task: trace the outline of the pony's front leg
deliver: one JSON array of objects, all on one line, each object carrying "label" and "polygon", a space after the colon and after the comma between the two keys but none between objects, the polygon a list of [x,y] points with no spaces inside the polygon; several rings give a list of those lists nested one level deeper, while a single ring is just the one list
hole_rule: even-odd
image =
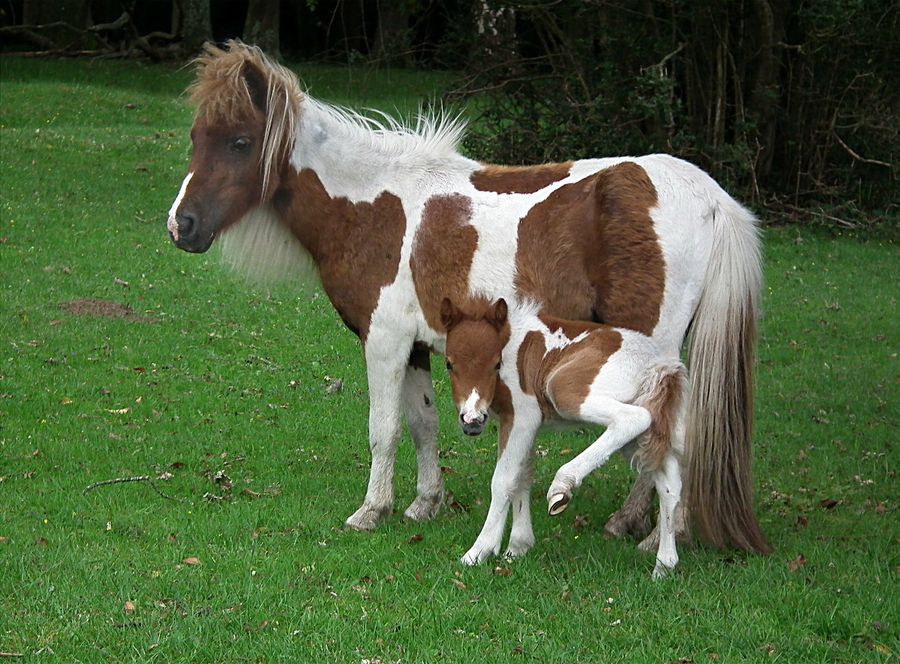
[{"label": "pony's front leg", "polygon": [[403,343],[395,337],[387,339],[373,331],[366,342],[365,351],[370,402],[369,407],[369,441],[371,456],[371,463],[368,487],[362,506],[345,521],[350,529],[372,531],[380,520],[391,513],[393,506],[393,475],[397,447],[401,431],[400,414],[401,394],[411,342],[405,345],[405,349],[397,347]]},{"label": "pony's front leg", "polygon": [[518,488],[511,498],[512,514],[512,524],[509,542],[505,555],[509,558],[517,558],[525,555],[533,546],[535,542],[530,511],[530,499],[533,471],[533,457],[529,449],[529,454],[525,462],[525,466],[518,481]]},{"label": "pony's front leg", "polygon": [[435,516],[442,505],[444,494],[444,486],[438,458],[437,438],[438,424],[430,365],[429,350],[424,347],[414,345],[407,368],[403,388],[403,405],[409,431],[416,449],[418,469],[417,488],[417,496],[403,514],[407,518],[416,521],[428,520]]},{"label": "pony's front leg", "polygon": [[602,425],[607,427],[603,434],[585,450],[558,470],[547,494],[548,510],[551,515],[557,515],[566,509],[571,499],[573,490],[580,486],[586,476],[607,462],[610,456],[649,428],[651,421],[649,411],[643,407],[630,405],[608,397],[601,396],[584,403],[579,413],[580,419]]},{"label": "pony's front leg", "polygon": [[662,578],[677,566],[678,560],[676,545],[676,535],[677,525],[676,521],[677,507],[681,500],[682,485],[680,467],[677,455],[670,451],[665,458],[661,467],[654,472],[654,478],[660,503],[660,512],[658,525],[659,535],[659,545],[656,557],[655,567],[652,575],[654,579]]},{"label": "pony's front leg", "polygon": [[[499,554],[511,500],[520,495],[523,477],[528,476],[531,452],[535,435],[539,427],[540,421],[526,423],[517,417],[511,428],[505,447],[499,456],[493,475],[491,485],[491,501],[487,516],[481,531],[473,545],[460,561],[466,565],[477,565],[490,556]],[[517,534],[521,538],[521,544],[525,545],[529,539],[524,530],[531,531],[530,513],[526,522],[520,522],[520,528]],[[533,541],[533,532],[530,538],[529,549]],[[529,509],[526,503],[524,509]]]}]

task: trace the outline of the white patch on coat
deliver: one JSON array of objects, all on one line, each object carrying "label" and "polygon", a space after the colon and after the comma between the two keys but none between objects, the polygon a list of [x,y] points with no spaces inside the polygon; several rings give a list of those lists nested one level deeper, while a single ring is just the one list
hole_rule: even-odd
[{"label": "white patch on coat", "polygon": [[176,215],[184,196],[188,185],[193,175],[193,172],[188,172],[181,185],[179,192],[168,213],[167,228],[172,235],[174,240],[178,242],[179,236],[179,232]]}]

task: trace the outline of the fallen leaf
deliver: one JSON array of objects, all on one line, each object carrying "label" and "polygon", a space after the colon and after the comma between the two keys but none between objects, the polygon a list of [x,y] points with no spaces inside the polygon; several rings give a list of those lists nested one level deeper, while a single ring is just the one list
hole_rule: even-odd
[{"label": "fallen leaf", "polygon": [[136,609],[134,603],[130,601],[125,601],[123,608],[123,612],[128,615],[130,615],[134,613]]},{"label": "fallen leaf", "polygon": [[128,282],[117,277],[115,278],[114,279],[114,283],[127,289],[130,285]]},{"label": "fallen leaf", "polygon": [[458,579],[451,579],[451,583],[457,588],[461,590],[465,590],[467,588],[466,584]]},{"label": "fallen leaf", "polygon": [[580,515],[576,515],[573,522],[573,528],[577,530],[581,530],[586,526],[588,522],[585,516]]},{"label": "fallen leaf", "polygon": [[796,558],[788,563],[789,571],[795,572],[799,569],[806,564],[806,560],[804,554],[799,554]]},{"label": "fallen leaf", "polygon": [[510,567],[506,566],[496,566],[493,571],[494,574],[498,576],[508,576],[512,573]]},{"label": "fallen leaf", "polygon": [[420,542],[424,539],[424,535],[420,533],[417,533],[409,538],[408,543],[413,544],[411,543],[416,543]]},{"label": "fallen leaf", "polygon": [[824,509],[831,510],[839,504],[839,501],[830,498],[820,501],[819,505]]},{"label": "fallen leaf", "polygon": [[47,546],[49,542],[46,538],[42,537],[38,537],[35,541],[35,545],[38,546]]},{"label": "fallen leaf", "polygon": [[808,525],[808,520],[806,516],[801,515],[796,518],[795,525],[797,529],[805,529]]},{"label": "fallen leaf", "polygon": [[128,407],[124,408],[116,409],[106,409],[107,412],[113,414],[125,414],[129,413],[131,409]]},{"label": "fallen leaf", "polygon": [[188,557],[183,560],[183,564],[191,566],[196,566],[201,564],[201,561],[197,557]]}]

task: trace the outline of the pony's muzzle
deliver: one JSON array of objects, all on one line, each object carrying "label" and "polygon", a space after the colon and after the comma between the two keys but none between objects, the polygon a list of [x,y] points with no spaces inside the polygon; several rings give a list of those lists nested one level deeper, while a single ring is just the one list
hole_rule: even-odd
[{"label": "pony's muzzle", "polygon": [[477,436],[481,434],[485,427],[488,417],[487,413],[480,413],[476,414],[466,413],[461,413],[459,419],[462,430],[467,436]]}]

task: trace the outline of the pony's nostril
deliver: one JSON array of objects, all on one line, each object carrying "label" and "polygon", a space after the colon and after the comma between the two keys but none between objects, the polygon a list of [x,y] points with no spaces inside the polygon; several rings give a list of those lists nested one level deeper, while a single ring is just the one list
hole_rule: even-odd
[{"label": "pony's nostril", "polygon": [[185,212],[179,212],[176,218],[179,234],[183,236],[190,236],[196,225],[196,219],[193,213],[187,211]]}]

